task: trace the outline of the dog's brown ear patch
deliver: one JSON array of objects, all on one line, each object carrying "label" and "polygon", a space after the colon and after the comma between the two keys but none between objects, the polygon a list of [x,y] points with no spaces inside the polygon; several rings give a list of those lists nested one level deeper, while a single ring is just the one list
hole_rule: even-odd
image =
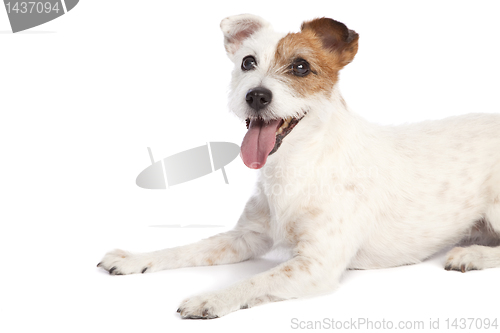
[{"label": "dog's brown ear patch", "polygon": [[319,18],[314,20],[302,23],[301,31],[312,31],[321,41],[324,48],[331,52],[337,52],[340,56],[341,66],[344,66],[351,62],[356,54],[358,49],[358,43],[359,35],[354,31],[347,28],[343,23],[327,18]]}]

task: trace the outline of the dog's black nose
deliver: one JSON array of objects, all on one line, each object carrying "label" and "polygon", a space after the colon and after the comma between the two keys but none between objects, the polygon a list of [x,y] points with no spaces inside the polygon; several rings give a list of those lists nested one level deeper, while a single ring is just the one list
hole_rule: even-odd
[{"label": "dog's black nose", "polygon": [[246,101],[251,107],[257,111],[267,106],[271,102],[272,98],[272,93],[269,89],[262,87],[256,87],[258,88],[251,89],[247,92],[246,97]]}]

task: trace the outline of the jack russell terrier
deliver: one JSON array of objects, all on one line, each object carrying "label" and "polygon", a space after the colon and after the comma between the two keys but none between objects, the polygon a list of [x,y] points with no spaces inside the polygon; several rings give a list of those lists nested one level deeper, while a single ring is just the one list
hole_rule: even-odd
[{"label": "jack russell terrier", "polygon": [[247,167],[260,170],[255,194],[251,197],[234,229],[193,244],[149,253],[133,253],[117,250],[107,253],[98,265],[113,275],[151,272],[182,267],[236,263],[263,255],[277,245],[286,246],[292,250],[291,259],[269,270],[221,290],[189,298],[182,302],[178,310],[182,318],[205,319],[220,317],[234,311],[270,302],[330,292],[336,288],[343,272],[349,269],[366,269],[390,267],[418,263],[439,251],[456,244],[469,246],[453,248],[447,255],[445,269],[461,271],[500,267],[500,133],[500,114],[473,114],[403,126],[380,126],[365,121],[348,108],[338,89],[339,71],[354,59],[358,49],[358,34],[337,21],[324,17],[303,23],[300,32],[285,34],[275,32],[268,23],[258,16],[245,14],[226,18],[221,23],[227,55],[234,62],[229,107],[236,115],[246,122],[248,130],[241,146],[241,157]]}]

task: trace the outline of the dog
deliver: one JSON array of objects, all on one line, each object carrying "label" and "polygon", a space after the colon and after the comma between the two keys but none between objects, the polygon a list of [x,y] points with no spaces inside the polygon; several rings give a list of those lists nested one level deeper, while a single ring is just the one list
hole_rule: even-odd
[{"label": "dog", "polygon": [[276,246],[287,246],[291,251],[290,259],[269,270],[224,289],[189,298],[182,302],[178,310],[182,318],[203,319],[217,318],[237,310],[271,302],[331,292],[336,288],[343,272],[349,269],[370,269],[392,267],[417,263],[444,249],[450,248],[444,269],[462,271],[500,267],[500,114],[474,114],[401,126],[380,126],[367,122],[348,108],[338,89],[338,72],[355,58],[358,48],[359,35],[339,22],[325,17],[303,22],[300,32],[285,34],[275,32],[268,22],[257,16],[245,14],[226,18],[221,23],[227,55],[235,64],[231,82],[230,109],[246,123],[248,129],[241,146],[241,156],[245,165],[253,169],[260,169],[255,194],[251,197],[234,229],[193,244],[144,254],[115,250],[107,253],[98,265],[113,275],[144,273],[189,266],[230,264],[261,256]]}]

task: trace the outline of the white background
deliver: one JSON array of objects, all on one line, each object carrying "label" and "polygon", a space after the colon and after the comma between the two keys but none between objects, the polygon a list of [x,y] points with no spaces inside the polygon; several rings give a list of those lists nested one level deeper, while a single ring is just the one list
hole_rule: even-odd
[{"label": "white background", "polygon": [[[134,185],[137,174],[150,164],[146,147],[151,146],[156,160],[215,140],[241,143],[246,126],[228,112],[226,98],[232,65],[225,55],[218,23],[226,16],[247,12],[262,15],[281,31],[297,31],[302,21],[321,16],[333,17],[360,33],[360,49],[355,61],[342,72],[340,86],[349,107],[371,121],[383,124],[397,124],[475,112],[500,112],[500,24],[496,1],[235,1],[82,1],[69,13],[49,23],[18,34],[11,34],[6,12],[0,7],[0,330],[4,332],[44,331],[49,332],[191,332],[208,331],[279,332],[291,330],[291,319],[308,320],[367,318],[373,321],[423,321],[428,329],[430,319],[440,319],[440,328],[445,328],[445,319],[459,317],[498,318],[500,269],[462,273],[444,271],[444,252],[418,265],[388,269],[346,272],[336,293],[322,297],[277,303],[237,312],[212,321],[181,321],[175,311],[184,297],[223,287],[278,264],[277,255],[235,265],[183,269],[135,276],[110,276],[95,266],[105,252],[114,248],[145,251],[186,244],[233,227],[251,191],[256,172],[245,167],[239,157],[226,167],[230,185],[226,185],[220,172],[163,191],[145,190]],[[150,227],[173,224],[224,225],[218,228],[182,228]]]}]

